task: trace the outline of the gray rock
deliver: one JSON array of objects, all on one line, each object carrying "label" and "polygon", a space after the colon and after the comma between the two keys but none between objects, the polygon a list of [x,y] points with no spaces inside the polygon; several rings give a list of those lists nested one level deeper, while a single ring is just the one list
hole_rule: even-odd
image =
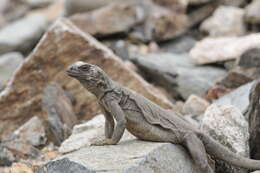
[{"label": "gray rock", "polygon": [[7,83],[7,82],[12,76],[20,64],[22,64],[24,56],[17,52],[11,52],[13,53],[8,53],[1,56],[0,57],[0,88],[5,86]]},{"label": "gray rock", "polygon": [[[208,134],[235,153],[236,153],[244,157],[249,157],[249,145],[248,141],[249,137],[248,127],[248,123],[245,118],[242,114],[236,107],[228,105],[223,105],[213,104],[208,107],[205,113],[201,123],[201,129]],[[218,160],[216,162],[216,172],[221,173],[247,173],[247,170],[242,169],[231,166],[222,161]]]},{"label": "gray rock", "polygon": [[260,23],[260,1],[258,0],[253,0],[250,4],[246,6],[245,11],[245,20],[250,23],[255,24],[256,24]]},{"label": "gray rock", "polygon": [[37,147],[45,145],[47,141],[47,136],[45,132],[45,129],[43,121],[36,116],[35,116],[32,118],[23,125],[18,129],[14,132],[14,135],[24,141],[26,141],[30,142],[33,146]]},{"label": "gray rock", "polygon": [[255,81],[254,81],[247,84],[243,85],[242,86],[227,94],[215,101],[215,103],[219,104],[230,105],[234,106],[240,110],[243,114],[245,112],[249,104],[249,96],[251,87],[254,85]]},{"label": "gray rock", "polygon": [[42,100],[42,106],[44,110],[47,114],[47,117],[45,117],[45,121],[46,121],[49,127],[47,128],[49,131],[50,136],[51,134],[51,139],[49,139],[57,145],[59,146],[71,133],[71,131],[73,127],[77,122],[77,118],[74,112],[71,101],[69,99],[66,95],[64,91],[59,85],[55,84],[50,84],[45,88],[44,92],[44,96]]},{"label": "gray rock", "polygon": [[10,24],[6,26],[2,29],[0,31],[0,54],[1,54],[12,51],[20,51],[24,53],[28,53],[28,51],[30,51],[40,38],[44,31],[47,25],[47,20],[46,16],[39,14],[34,14],[36,15],[31,15],[23,18]]},{"label": "gray rock", "polygon": [[207,33],[211,36],[237,36],[245,34],[246,30],[244,22],[244,10],[240,8],[236,7],[228,6],[220,6],[215,10],[214,14],[203,22],[200,27],[200,30]]},{"label": "gray rock", "polygon": [[187,36],[183,36],[179,38],[177,38],[174,40],[169,41],[160,45],[160,48],[165,51],[167,52],[180,54],[183,53],[188,53],[191,49],[195,45],[196,41],[193,37]]},{"label": "gray rock", "polygon": [[152,54],[145,56],[138,56],[132,59],[135,64],[157,84],[162,86],[167,89],[171,93],[173,93],[173,97],[180,96],[186,100],[192,93],[199,96],[203,96],[208,89],[214,86],[216,80],[225,74],[225,71],[219,68],[212,67],[208,66],[204,66],[202,67],[193,65],[190,61],[189,56],[184,54]]},{"label": "gray rock", "polygon": [[259,69],[260,65],[260,48],[251,48],[253,49],[249,49],[242,54],[238,60],[238,63],[237,64],[241,67],[247,68],[258,67]]},{"label": "gray rock", "polygon": [[0,166],[11,166],[14,161],[16,161],[16,159],[12,152],[11,152],[6,148],[1,145],[1,142],[0,145]]},{"label": "gray rock", "polygon": [[251,158],[258,160],[260,159],[260,116],[260,101],[259,103],[260,97],[260,80],[257,80],[250,90],[250,102],[246,116],[248,118],[249,126],[250,137],[249,141],[250,149],[250,154]]},{"label": "gray rock", "polygon": [[253,173],[260,173],[260,171],[253,171],[255,172],[250,172]]},{"label": "gray rock", "polygon": [[52,161],[46,164],[42,167],[37,170],[36,173],[76,173],[94,173],[97,171],[92,171],[80,164],[72,161],[67,158],[65,158],[60,160],[54,161]]},{"label": "gray rock", "polygon": [[63,142],[59,150],[61,153],[71,152],[64,155],[59,159],[66,158],[80,164],[91,170],[94,170],[98,172],[104,172],[111,173],[109,172],[135,173],[171,173],[175,172],[182,173],[198,173],[196,170],[194,165],[186,151],[183,147],[167,143],[152,142],[148,142],[137,140],[132,135],[127,132],[124,134],[123,138],[118,145],[110,146],[93,146],[89,147],[89,144],[98,138],[104,138],[104,119],[101,115],[88,122],[74,127],[73,132],[70,138]]}]

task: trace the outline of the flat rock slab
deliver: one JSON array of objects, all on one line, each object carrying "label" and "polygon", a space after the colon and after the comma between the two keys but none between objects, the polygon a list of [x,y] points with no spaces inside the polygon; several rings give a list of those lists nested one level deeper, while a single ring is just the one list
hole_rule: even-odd
[{"label": "flat rock slab", "polygon": [[190,55],[192,59],[195,64],[206,64],[225,61],[239,58],[245,51],[251,48],[258,47],[259,47],[260,41],[260,34],[250,34],[250,35],[238,37],[228,37],[210,38],[206,38],[201,41],[198,42],[190,52]]},{"label": "flat rock slab", "polygon": [[24,53],[28,53],[37,42],[40,38],[44,32],[48,24],[47,21],[48,23],[46,16],[39,14],[35,14],[23,18],[8,25],[2,29],[0,31],[0,54],[1,54],[13,51],[20,51]]},{"label": "flat rock slab", "polygon": [[[189,156],[183,147],[167,143],[160,143],[146,142],[138,140],[129,140],[120,142],[118,145],[112,146],[98,146],[86,147],[72,153],[62,156],[62,158],[60,159],[67,158],[72,162],[78,163],[80,167],[83,165],[88,171],[93,170],[96,172],[117,173],[200,173],[195,170],[195,166],[191,160]],[[66,172],[63,173],[71,173],[76,170],[69,171],[65,171],[63,166],[59,166],[55,162],[51,162],[47,164],[53,163],[53,167],[56,167],[56,171],[58,172],[62,170]],[[54,171],[48,171],[47,173],[54,173]]]},{"label": "flat rock slab", "polygon": [[70,91],[75,97],[76,101],[74,108],[76,116],[80,119],[89,119],[96,115],[99,109],[96,99],[92,94],[88,92],[81,86],[79,82],[66,75],[65,70],[71,64],[77,61],[83,61],[88,63],[95,64],[102,68],[111,78],[125,86],[130,88],[141,94],[160,105],[166,108],[171,108],[172,104],[162,95],[155,92],[153,87],[134,72],[127,68],[125,64],[107,48],[89,35],[82,32],[70,22],[65,19],[60,19],[48,30],[34,50],[22,65],[17,71],[4,91],[0,92],[0,136],[8,135],[15,129],[35,115],[44,116],[44,112],[41,106],[43,91],[50,82],[55,82],[60,85],[63,89]]},{"label": "flat rock slab", "polygon": [[203,96],[209,88],[213,87],[217,79],[225,75],[225,71],[222,69],[209,66],[205,66],[201,67],[200,66],[196,66],[190,61],[190,57],[186,54],[176,54],[162,53],[160,54],[152,54],[145,56],[138,56],[132,59],[132,60],[144,73],[148,75],[148,78],[153,80],[157,84],[164,87],[173,95],[179,94],[182,98],[187,99],[192,93],[199,96]]}]

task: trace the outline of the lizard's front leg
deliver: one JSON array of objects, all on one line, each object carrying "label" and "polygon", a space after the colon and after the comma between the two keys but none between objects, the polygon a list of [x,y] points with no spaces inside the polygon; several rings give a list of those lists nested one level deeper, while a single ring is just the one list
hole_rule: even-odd
[{"label": "lizard's front leg", "polygon": [[[123,135],[124,132],[126,127],[126,120],[125,115],[118,103],[114,101],[110,102],[108,102],[106,107],[110,112],[111,114],[109,115],[112,115],[116,121],[116,125],[113,131],[112,130],[112,134],[111,138],[109,138],[111,130],[110,132],[107,131],[109,127],[111,124],[109,125],[110,120],[106,118],[106,123],[105,132],[106,138],[100,141],[95,142],[92,144],[90,145],[114,145],[118,143]],[[105,115],[105,116],[106,117],[108,114]]]}]

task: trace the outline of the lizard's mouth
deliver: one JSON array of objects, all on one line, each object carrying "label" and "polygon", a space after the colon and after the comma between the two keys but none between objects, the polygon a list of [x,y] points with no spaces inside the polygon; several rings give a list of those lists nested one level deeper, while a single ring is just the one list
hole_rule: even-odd
[{"label": "lizard's mouth", "polygon": [[66,70],[67,75],[73,77],[79,77],[80,75],[80,73],[75,71],[72,71],[71,69],[67,69],[69,70]]}]

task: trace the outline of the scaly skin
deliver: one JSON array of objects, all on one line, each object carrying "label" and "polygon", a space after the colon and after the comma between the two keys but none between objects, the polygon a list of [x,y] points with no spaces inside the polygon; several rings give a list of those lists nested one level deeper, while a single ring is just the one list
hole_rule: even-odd
[{"label": "scaly skin", "polygon": [[199,168],[202,173],[213,173],[212,168],[208,165],[207,154],[208,154],[236,166],[254,170],[260,169],[260,161],[244,158],[230,151],[207,135],[192,126],[180,116],[176,113],[166,110],[139,94],[131,90],[126,88],[115,82],[101,69],[94,65],[81,62],[76,62],[67,69],[67,74],[72,77],[78,80],[85,88],[96,96],[106,119],[105,124],[105,134],[106,138],[93,144],[94,145],[114,145],[119,142],[125,130],[126,129],[135,136],[140,139],[149,141],[168,142],[185,146],[188,150],[192,158]]}]

